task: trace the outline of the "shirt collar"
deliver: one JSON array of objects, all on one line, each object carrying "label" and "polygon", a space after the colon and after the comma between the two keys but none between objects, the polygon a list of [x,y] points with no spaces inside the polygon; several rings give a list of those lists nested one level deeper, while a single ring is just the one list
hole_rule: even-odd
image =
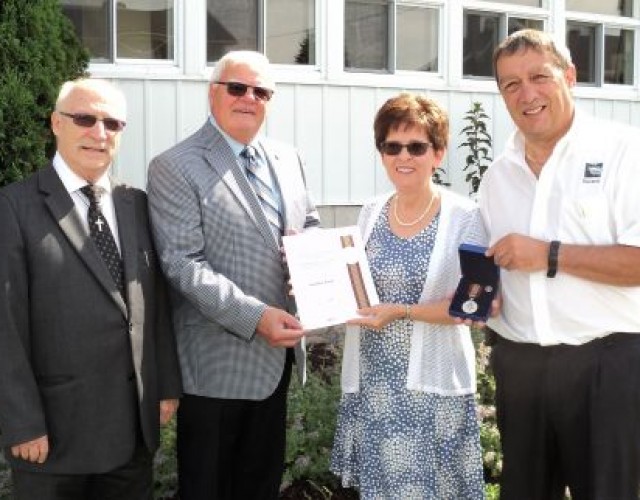
[{"label": "shirt collar", "polygon": [[[89,183],[88,181],[77,175],[68,165],[60,154],[57,151],[52,161],[53,167],[64,185],[66,190],[70,193],[77,191]],[[94,184],[104,189],[107,193],[111,193],[112,188],[108,173],[106,171]]]},{"label": "shirt collar", "polygon": [[[524,136],[520,130],[516,129],[508,140],[505,150],[506,154],[516,163],[520,163],[523,168],[528,169],[524,156],[525,154],[525,141]],[[570,127],[565,134],[558,141],[554,147],[554,151],[558,151],[567,143],[571,144],[580,134],[580,126],[590,117],[581,111],[576,107],[574,110],[574,116]]]},{"label": "shirt collar", "polygon": [[[209,119],[210,123],[221,133],[229,145],[236,156],[236,157],[240,158],[241,152],[245,149],[246,145],[239,142],[234,139],[225,132],[217,123],[215,119],[211,113]],[[257,135],[248,145],[254,148],[255,153],[258,160],[264,159],[264,154],[260,145]]]}]

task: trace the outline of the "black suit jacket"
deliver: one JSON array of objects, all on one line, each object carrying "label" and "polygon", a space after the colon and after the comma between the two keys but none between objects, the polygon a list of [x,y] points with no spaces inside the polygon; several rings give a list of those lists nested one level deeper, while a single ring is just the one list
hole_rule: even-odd
[{"label": "black suit jacket", "polygon": [[180,375],[163,278],[160,273],[150,233],[145,192],[121,185],[114,185],[113,196],[123,257],[128,300],[126,306],[93,242],[82,225],[72,200],[54,169],[50,166],[23,180],[0,190],[0,441],[6,447],[48,434],[51,454],[42,466],[11,458],[12,467],[58,473],[98,473],[110,470],[128,461],[135,447],[137,430],[141,429],[144,442],[151,452],[156,450],[159,438],[159,400],[179,397],[181,390]]}]

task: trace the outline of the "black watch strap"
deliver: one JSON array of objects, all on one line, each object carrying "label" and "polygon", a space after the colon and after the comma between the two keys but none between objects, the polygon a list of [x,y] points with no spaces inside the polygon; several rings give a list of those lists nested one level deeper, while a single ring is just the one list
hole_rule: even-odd
[{"label": "black watch strap", "polygon": [[553,278],[556,276],[558,268],[558,256],[560,244],[560,241],[556,240],[551,241],[549,248],[548,259],[547,278]]}]

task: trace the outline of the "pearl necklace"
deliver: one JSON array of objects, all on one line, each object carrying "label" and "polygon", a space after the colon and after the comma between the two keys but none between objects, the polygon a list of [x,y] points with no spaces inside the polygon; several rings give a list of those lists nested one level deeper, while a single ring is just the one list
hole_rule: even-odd
[{"label": "pearl necklace", "polygon": [[429,212],[433,205],[436,198],[437,198],[437,194],[433,193],[430,201],[426,208],[419,217],[414,220],[410,222],[404,222],[399,218],[397,209],[398,203],[398,194],[395,195],[393,201],[393,212],[394,218],[398,225],[405,227],[413,226],[422,220]]}]

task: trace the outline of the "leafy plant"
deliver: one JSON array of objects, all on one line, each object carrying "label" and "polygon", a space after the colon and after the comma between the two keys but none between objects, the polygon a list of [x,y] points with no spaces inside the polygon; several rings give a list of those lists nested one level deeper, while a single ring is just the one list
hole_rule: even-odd
[{"label": "leafy plant", "polygon": [[440,167],[438,167],[434,172],[432,178],[433,182],[438,185],[447,186],[445,187],[451,186],[451,182],[445,181],[446,172],[444,168]]},{"label": "leafy plant", "polygon": [[469,185],[469,194],[474,195],[477,193],[482,177],[492,161],[492,139],[487,127],[488,116],[485,112],[481,102],[473,102],[471,108],[465,113],[464,120],[467,124],[460,132],[465,138],[463,142],[457,147],[468,149],[468,153],[465,159],[465,165],[462,170],[466,172],[465,180]]},{"label": "leafy plant", "polygon": [[174,417],[169,423],[161,428],[160,439],[160,446],[154,457],[154,498],[159,500],[176,498],[177,492],[177,484],[178,480],[177,475],[176,442],[176,418]]},{"label": "leafy plant", "polygon": [[485,481],[490,485],[496,485],[502,470],[502,453],[499,432],[497,427],[495,403],[495,380],[491,371],[489,363],[491,348],[485,340],[487,333],[480,329],[472,329],[472,337],[475,345],[476,357],[477,390],[476,395],[480,424],[480,437]]},{"label": "leafy plant", "polygon": [[78,40],[71,23],[63,13],[58,0],[1,0],[0,5],[0,93],[0,186],[25,177],[33,171],[45,165],[54,150],[54,142],[49,127],[49,117],[54,106],[59,87],[63,82],[86,74],[89,56]]},{"label": "leafy plant", "polygon": [[332,344],[316,344],[309,347],[309,356],[312,361],[304,388],[301,387],[296,377],[292,378],[288,402],[287,433],[287,443],[285,464],[286,468],[283,480],[284,487],[299,479],[305,479],[318,487],[322,485],[333,486],[338,482],[329,471],[329,463],[333,440],[337,407],[340,397],[339,369],[340,363],[337,347]]},{"label": "leafy plant", "polygon": [[0,500],[7,500],[11,499],[11,480],[9,466],[1,452],[0,455]]},{"label": "leafy plant", "polygon": [[487,484],[485,487],[485,492],[486,500],[499,500],[500,496],[500,489],[498,484]]}]

